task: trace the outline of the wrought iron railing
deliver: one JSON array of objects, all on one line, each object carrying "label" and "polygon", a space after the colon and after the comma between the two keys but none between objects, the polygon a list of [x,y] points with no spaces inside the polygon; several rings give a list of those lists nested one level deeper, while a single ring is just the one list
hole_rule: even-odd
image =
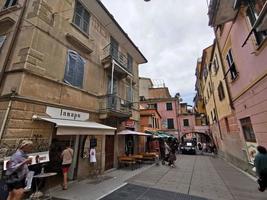
[{"label": "wrought iron railing", "polygon": [[110,44],[107,45],[103,50],[102,60],[110,56],[122,67],[129,72],[132,73],[131,68],[131,66],[128,66],[127,57],[110,43]]},{"label": "wrought iron railing", "polygon": [[100,106],[100,111],[103,112],[114,112],[123,114],[127,115],[131,115],[132,102],[131,104],[131,102],[124,99],[114,94],[110,94],[103,96]]}]

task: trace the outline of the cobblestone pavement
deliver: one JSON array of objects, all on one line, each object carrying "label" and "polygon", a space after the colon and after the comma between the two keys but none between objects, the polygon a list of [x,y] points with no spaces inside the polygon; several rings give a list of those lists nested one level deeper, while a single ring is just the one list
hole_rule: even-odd
[{"label": "cobblestone pavement", "polygon": [[54,191],[53,196],[63,199],[88,200],[94,200],[98,199],[107,200],[118,200],[122,199],[137,200],[159,200],[157,199],[166,200],[182,199],[201,200],[209,199],[216,200],[267,200],[267,193],[262,193],[257,190],[257,183],[253,180],[221,159],[208,156],[177,155],[176,168],[171,168],[167,166],[160,165],[146,166],[136,170],[123,169],[114,171],[104,175],[112,178],[99,182],[94,183],[87,180],[70,185],[69,190],[65,191]]}]

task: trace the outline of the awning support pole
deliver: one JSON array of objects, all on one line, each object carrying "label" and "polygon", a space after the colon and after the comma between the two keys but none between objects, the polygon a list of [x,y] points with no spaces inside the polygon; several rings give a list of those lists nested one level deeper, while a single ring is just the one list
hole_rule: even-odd
[{"label": "awning support pole", "polygon": [[114,79],[113,81],[114,77],[114,62],[112,59],[112,68],[111,81],[111,94],[113,94],[114,90],[113,92]]}]

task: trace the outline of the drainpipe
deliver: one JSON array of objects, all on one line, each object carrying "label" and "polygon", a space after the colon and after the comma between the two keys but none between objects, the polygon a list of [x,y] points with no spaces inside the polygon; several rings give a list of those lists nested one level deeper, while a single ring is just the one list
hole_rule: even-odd
[{"label": "drainpipe", "polygon": [[7,109],[4,117],[0,131],[0,141],[2,138],[3,134],[6,123],[10,110],[12,104],[12,100],[10,98],[10,101],[9,101]]},{"label": "drainpipe", "polygon": [[111,90],[110,91],[112,95],[114,91],[113,90],[114,79],[113,81],[114,77],[114,62],[112,59],[112,68],[111,81]]},{"label": "drainpipe", "polygon": [[5,72],[9,61],[13,50],[14,50],[14,46],[16,41],[18,37],[18,35],[20,31],[20,27],[22,23],[23,19],[26,9],[26,8],[28,4],[28,0],[24,0],[24,2],[21,13],[20,13],[14,32],[13,37],[12,37],[10,45],[8,50],[7,53],[2,69],[0,73],[0,86],[2,86],[3,81]]}]

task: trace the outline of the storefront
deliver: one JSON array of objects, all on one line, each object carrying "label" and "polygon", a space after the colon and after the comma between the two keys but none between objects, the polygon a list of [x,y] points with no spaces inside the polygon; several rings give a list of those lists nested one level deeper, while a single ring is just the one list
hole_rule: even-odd
[{"label": "storefront", "polygon": [[125,150],[124,154],[129,155],[131,155],[136,154],[141,152],[145,152],[145,144],[148,136],[152,136],[149,134],[148,134],[140,132],[134,131],[127,129],[122,131],[121,131],[117,133],[118,137],[124,137],[125,145]]},{"label": "storefront", "polygon": [[[31,118],[37,123],[50,123],[54,124],[54,129],[52,134],[50,147],[49,152],[50,160],[49,169],[51,171],[60,171],[60,156],[64,146],[69,145],[74,149],[73,161],[69,175],[69,178],[72,179],[81,178],[89,175],[91,171],[97,169],[99,173],[105,171],[105,147],[106,137],[110,136],[114,136],[114,131],[117,129],[109,126],[108,126],[95,122],[89,121],[89,113],[75,111],[58,108],[50,107],[46,107],[46,116],[35,115]],[[96,163],[90,163],[90,158],[89,153],[92,148],[94,148],[96,153]]]}]

